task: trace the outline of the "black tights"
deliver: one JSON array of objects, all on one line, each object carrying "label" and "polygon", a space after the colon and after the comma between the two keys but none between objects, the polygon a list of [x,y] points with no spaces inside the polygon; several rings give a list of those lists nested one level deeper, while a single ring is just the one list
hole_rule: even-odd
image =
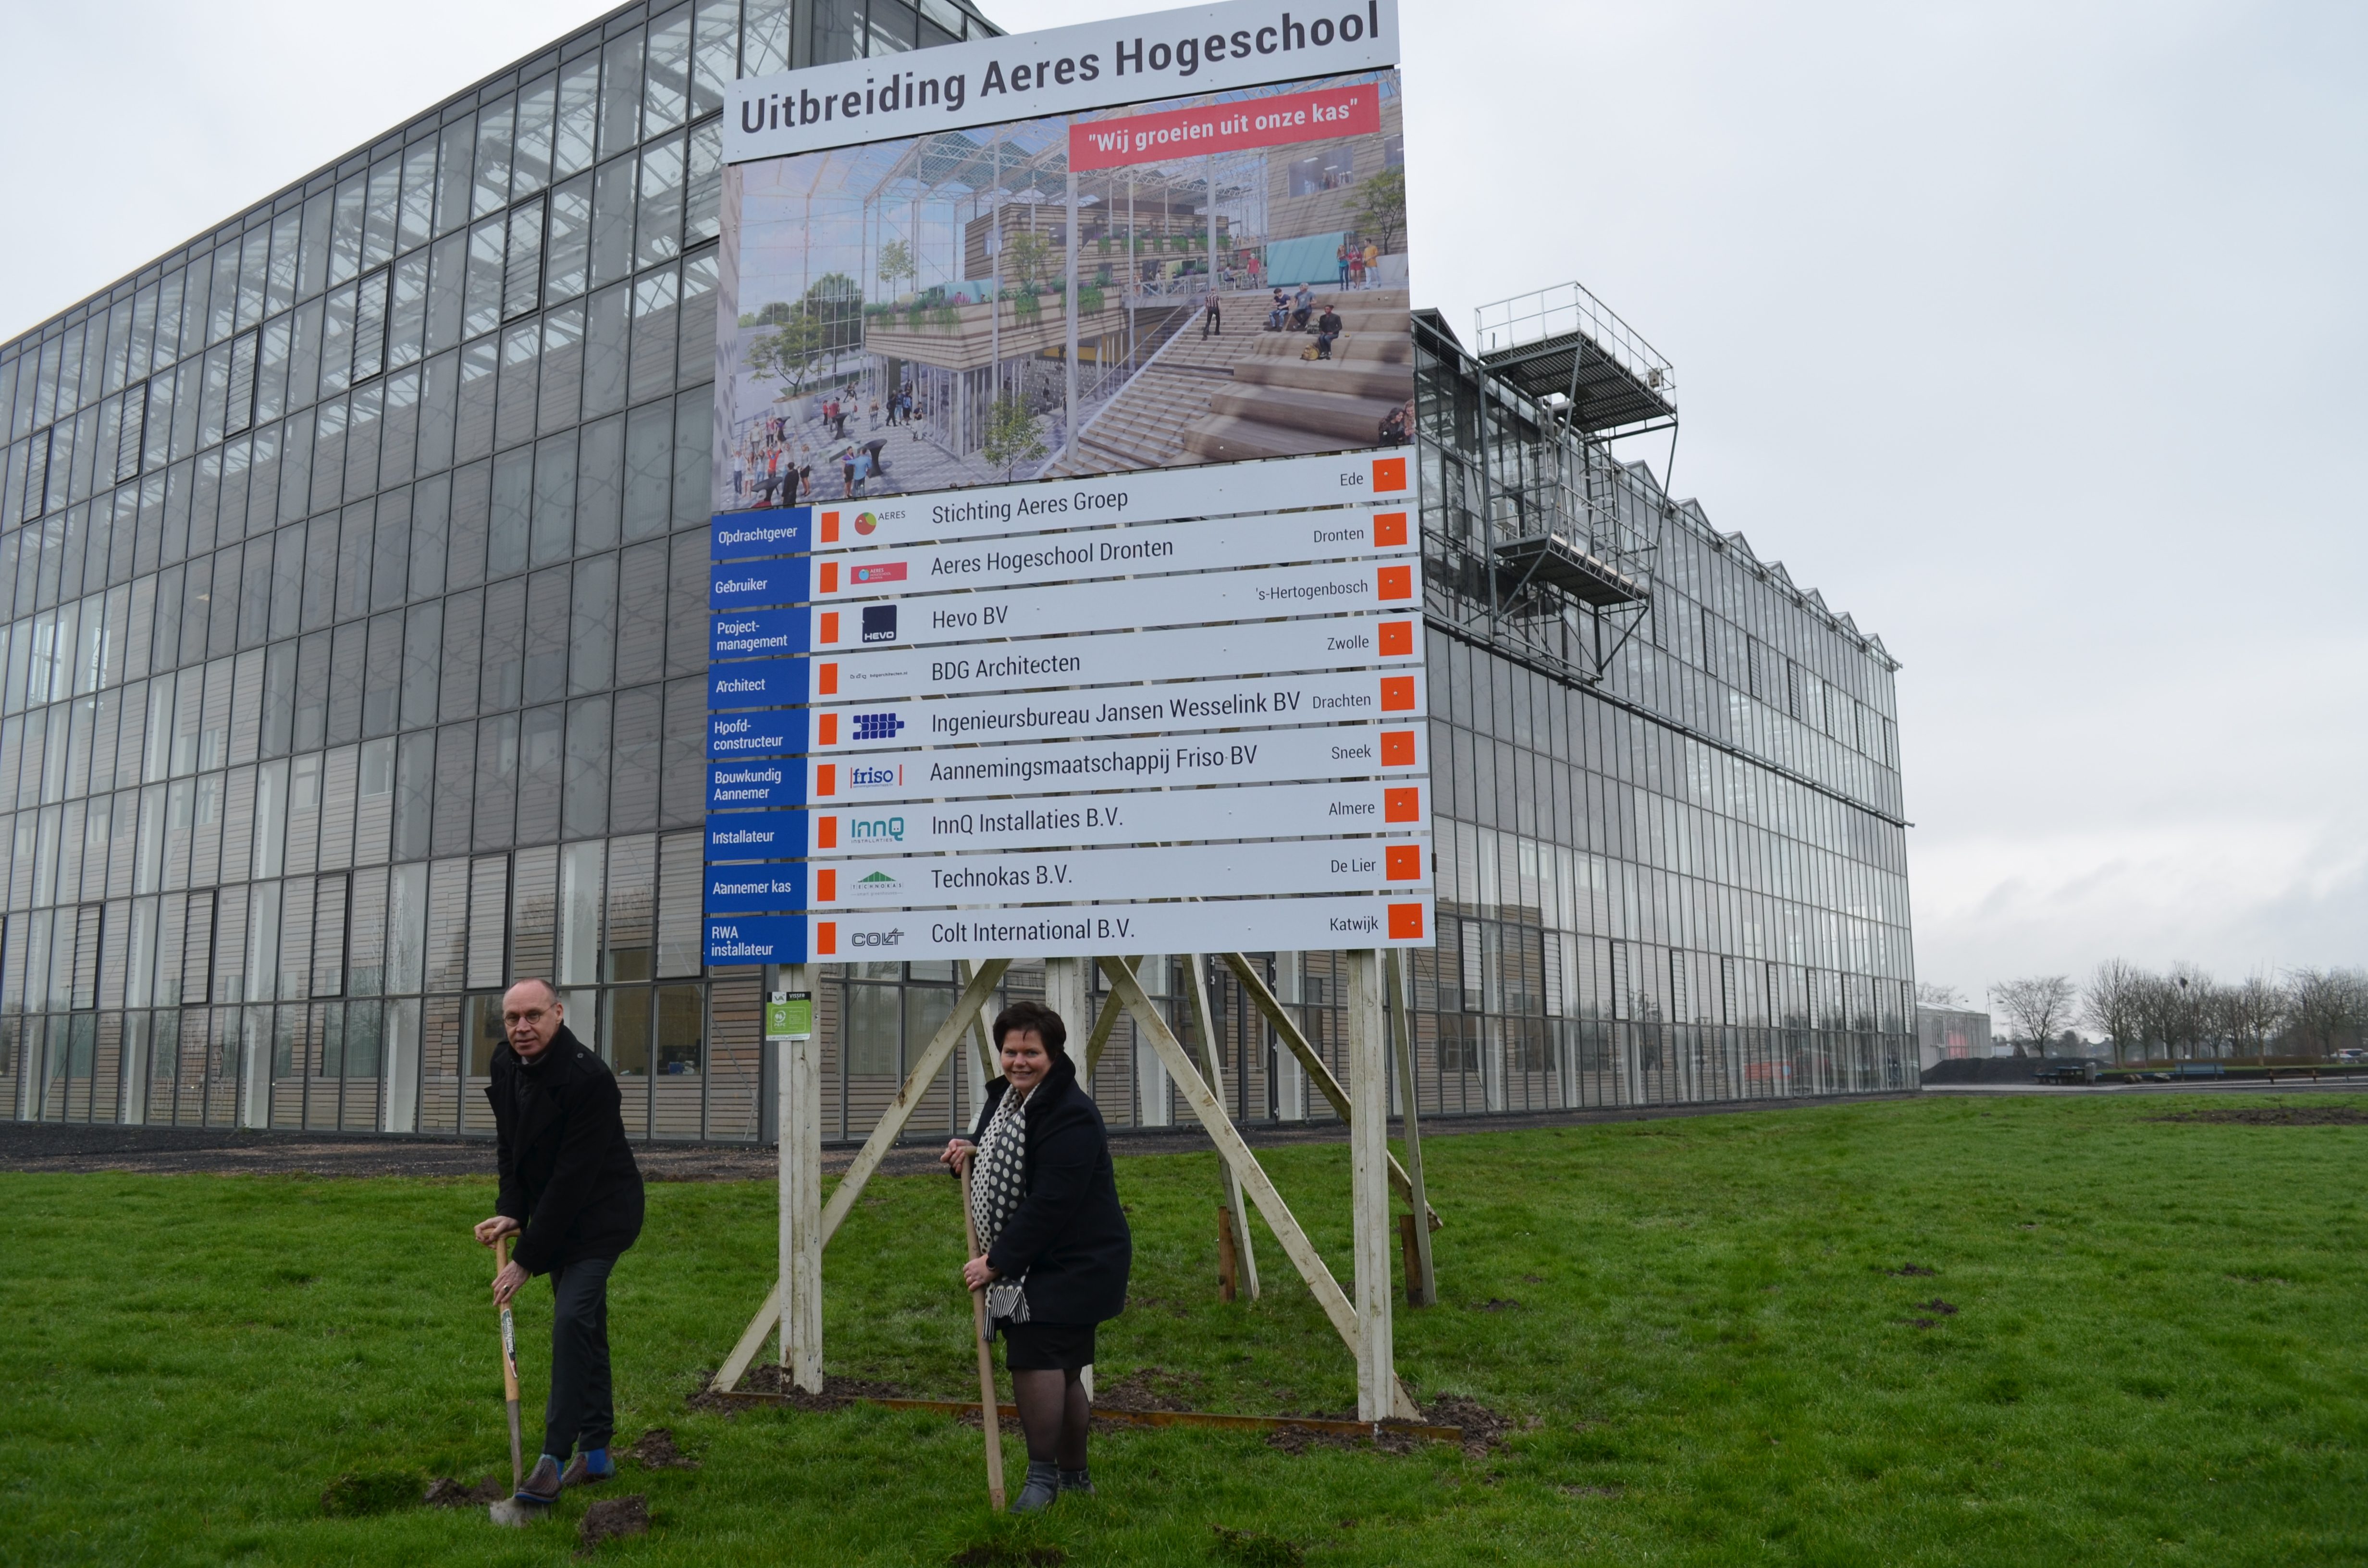
[{"label": "black tights", "polygon": [[1030,1462],[1053,1462],[1065,1470],[1081,1470],[1087,1467],[1087,1445],[1090,1406],[1078,1369],[1014,1370],[1010,1375]]}]

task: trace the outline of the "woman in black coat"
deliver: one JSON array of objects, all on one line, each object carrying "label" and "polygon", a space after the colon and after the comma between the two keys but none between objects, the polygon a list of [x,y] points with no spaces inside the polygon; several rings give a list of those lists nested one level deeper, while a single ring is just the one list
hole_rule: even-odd
[{"label": "woman in black coat", "polygon": [[991,1084],[971,1138],[951,1140],[942,1161],[972,1175],[972,1212],[985,1253],[962,1270],[966,1286],[986,1290],[992,1331],[1001,1333],[1030,1456],[1028,1480],[1013,1511],[1035,1512],[1064,1492],[1093,1492],[1086,1461],[1089,1403],[1080,1375],[1095,1359],[1095,1326],[1122,1312],[1131,1262],[1131,1237],[1117,1197],[1106,1129],[1064,1050],[1066,1028],[1058,1014],[1038,1003],[1021,1000],[1001,1011],[993,1029],[1005,1075]]}]

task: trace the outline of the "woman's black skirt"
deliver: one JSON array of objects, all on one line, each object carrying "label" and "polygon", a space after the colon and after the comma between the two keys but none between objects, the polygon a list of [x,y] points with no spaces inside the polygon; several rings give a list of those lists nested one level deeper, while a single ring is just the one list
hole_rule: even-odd
[{"label": "woman's black skirt", "polygon": [[995,1325],[1006,1340],[1006,1364],[1008,1370],[1076,1370],[1095,1362],[1096,1325],[1076,1325],[996,1321]]}]

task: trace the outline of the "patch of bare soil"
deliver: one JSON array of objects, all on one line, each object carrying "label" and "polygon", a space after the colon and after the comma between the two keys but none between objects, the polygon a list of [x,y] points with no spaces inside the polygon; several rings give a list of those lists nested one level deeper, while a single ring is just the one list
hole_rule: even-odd
[{"label": "patch of bare soil", "polygon": [[648,1533],[650,1518],[646,1496],[641,1494],[593,1502],[582,1517],[579,1528],[579,1556],[589,1555],[609,1540]]},{"label": "patch of bare soil", "polygon": [[622,1451],[645,1469],[673,1469],[696,1470],[700,1462],[682,1454],[676,1445],[670,1428],[653,1428],[646,1431],[633,1446]]},{"label": "patch of bare soil", "polygon": [[2268,1106],[2202,1108],[2146,1118],[2151,1121],[2265,1126],[2368,1125],[2368,1110],[2350,1106]]},{"label": "patch of bare soil", "polygon": [[422,1499],[423,1505],[448,1507],[483,1507],[510,1495],[511,1489],[502,1484],[495,1477],[488,1476],[473,1486],[466,1486],[451,1477],[439,1478],[431,1484]]},{"label": "patch of bare soil", "polygon": [[1096,1407],[1144,1412],[1189,1411],[1194,1408],[1195,1390],[1203,1381],[1196,1375],[1151,1366],[1141,1368],[1124,1377],[1096,1386],[1093,1403]]},{"label": "patch of bare soil", "polygon": [[[870,1380],[826,1376],[823,1392],[817,1394],[797,1390],[778,1363],[767,1362],[752,1366],[742,1377],[735,1392],[776,1395],[789,1408],[813,1412],[834,1412],[860,1398],[910,1398],[907,1391],[898,1385]],[[693,1409],[714,1409],[735,1415],[741,1406],[711,1392],[712,1373],[700,1372],[697,1391],[685,1402]]]}]

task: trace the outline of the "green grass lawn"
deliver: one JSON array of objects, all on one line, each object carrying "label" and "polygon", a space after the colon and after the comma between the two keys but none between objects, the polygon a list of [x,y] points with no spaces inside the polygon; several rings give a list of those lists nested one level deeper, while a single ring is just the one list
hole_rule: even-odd
[{"label": "green grass lawn", "polygon": [[[700,1470],[628,1472],[618,1491],[649,1494],[654,1533],[603,1548],[603,1559],[690,1563],[939,1563],[976,1544],[1060,1547],[1072,1563],[1224,1562],[1214,1525],[1288,1542],[1320,1562],[2285,1563],[2368,1562],[2368,1368],[2361,1179],[2368,1127],[2202,1125],[2148,1119],[2208,1102],[2180,1097],[1938,1098],[1841,1108],[1443,1138],[1428,1144],[1443,1306],[1398,1317],[1400,1368],[1420,1399],[1463,1394],[1517,1420],[1494,1452],[1278,1451],[1257,1435],[1167,1429],[1095,1437],[1099,1499],[1065,1502],[1042,1521],[996,1520],[985,1509],[977,1432],[942,1417],[860,1407],[832,1415],[689,1411],[683,1400],[726,1351],[766,1289],[775,1240],[770,1184],[653,1186],[649,1226],[611,1287],[621,1440],[666,1426]],[[508,1473],[486,1257],[465,1231],[489,1210],[490,1181],[0,1176],[0,1561],[50,1563],[562,1563],[573,1550],[580,1494],[531,1533],[496,1531],[477,1510],[326,1517],[321,1494],[342,1472]],[[1101,1337],[1101,1379],[1164,1368],[1203,1409],[1304,1414],[1353,1405],[1352,1362],[1261,1227],[1262,1302],[1215,1301],[1213,1153],[1122,1161],[1137,1248],[1133,1306]],[[877,1179],[826,1256],[828,1369],[951,1398],[975,1389],[952,1183]],[[1345,1148],[1272,1151],[1266,1164],[1337,1268],[1347,1265]],[[539,1282],[522,1298],[530,1446],[538,1431],[549,1294]]]}]

